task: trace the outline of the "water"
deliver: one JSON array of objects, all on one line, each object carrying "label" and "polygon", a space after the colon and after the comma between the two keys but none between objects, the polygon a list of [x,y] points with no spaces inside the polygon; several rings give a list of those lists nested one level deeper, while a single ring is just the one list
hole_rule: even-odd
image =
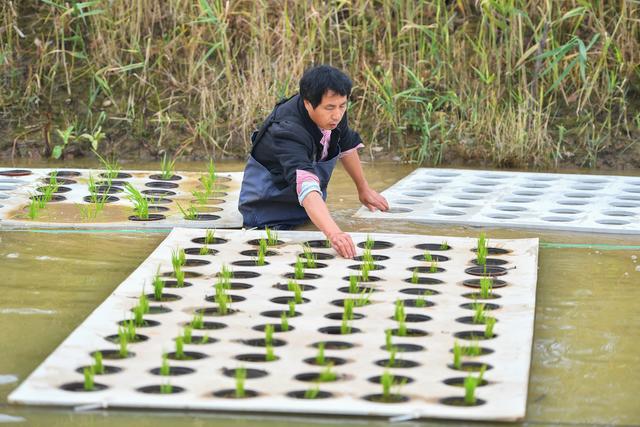
[{"label": "water", "polygon": [[[640,245],[639,237],[578,234],[497,229],[487,231],[490,238],[540,237],[541,241],[536,317],[526,425],[640,425],[640,407],[636,393],[640,388],[640,317],[637,313],[640,294],[640,250],[608,250],[606,245]],[[6,231],[0,233],[0,412],[0,422],[14,422],[20,425],[134,426],[203,426],[309,426],[322,424],[359,425],[388,425],[386,421],[354,419],[272,416],[239,414],[173,413],[117,411],[83,413],[60,409],[9,406],[5,401],[8,395],[127,276],[132,272],[165,237],[164,233],[53,233]],[[340,227],[351,231],[413,233],[477,237],[478,232],[475,228],[431,226],[393,221],[365,221],[350,218],[359,205],[353,184],[342,169],[336,172],[329,189],[329,205]],[[378,165],[365,167],[367,178],[375,188],[383,189],[411,171],[410,165]],[[204,170],[204,164],[180,164],[178,170]],[[429,426],[450,425],[454,422],[434,421],[408,424]],[[157,168],[157,164],[126,164],[125,168]],[[242,164],[224,164],[220,170],[241,170]],[[556,243],[576,243],[574,248],[557,248]],[[96,166],[76,161],[72,167]],[[580,244],[596,244],[602,246],[588,247]]]}]

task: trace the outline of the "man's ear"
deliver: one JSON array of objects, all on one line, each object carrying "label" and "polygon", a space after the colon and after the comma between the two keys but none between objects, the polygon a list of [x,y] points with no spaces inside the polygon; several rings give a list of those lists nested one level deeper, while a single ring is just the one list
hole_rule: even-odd
[{"label": "man's ear", "polygon": [[305,99],[303,100],[304,104],[304,105],[308,112],[313,111],[314,109],[310,101],[309,101]]}]

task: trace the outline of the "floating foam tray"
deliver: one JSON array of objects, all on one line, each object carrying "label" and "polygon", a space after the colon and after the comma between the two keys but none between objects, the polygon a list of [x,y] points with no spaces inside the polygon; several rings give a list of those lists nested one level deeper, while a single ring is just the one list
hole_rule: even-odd
[{"label": "floating foam tray", "polygon": [[[14,169],[0,168],[0,228],[58,228],[62,227],[77,228],[108,228],[129,229],[175,227],[211,227],[238,228],[242,226],[242,218],[237,208],[240,186],[243,174],[239,172],[220,173],[213,192],[204,204],[197,202],[192,194],[193,191],[203,191],[199,179],[203,173],[193,172],[178,172],[170,179],[162,179],[158,172],[140,171],[120,171],[110,188],[102,184],[106,182],[104,171],[86,170],[56,169],[59,185],[58,192],[35,219],[30,219],[27,212],[31,196],[42,193],[38,190],[47,184],[54,169]],[[128,182],[148,197],[151,205],[149,211],[152,220],[147,221],[135,220],[132,204],[123,188]],[[81,209],[91,207],[88,185],[90,174],[94,179],[99,189],[108,193],[105,209],[92,218],[82,214]],[[179,210],[178,204],[185,210],[192,205],[196,207],[198,214],[197,219],[187,221]]]},{"label": "floating foam tray", "polygon": [[[110,374],[96,375],[95,382],[105,388],[100,391],[83,391],[82,368],[92,364],[92,352],[118,355],[118,345],[109,341],[117,332],[119,322],[128,319],[142,292],[152,293],[150,283],[156,274],[171,281],[171,252],[181,247],[189,254],[200,253],[205,230],[174,229],[162,244],[9,396],[10,403],[63,406],[96,405],[102,407],[383,416],[429,417],[510,421],[524,418],[525,413],[534,319],[538,246],[538,239],[490,240],[489,273],[494,276],[493,299],[479,300],[497,321],[493,338],[484,339],[484,324],[468,324],[481,269],[474,264],[476,239],[434,236],[375,234],[372,252],[378,268],[359,286],[374,289],[368,305],[355,308],[350,334],[340,334],[343,300],[360,296],[348,293],[349,276],[357,274],[363,250],[355,260],[342,259],[324,245],[320,232],[280,232],[278,245],[269,247],[265,266],[255,266],[256,240],[265,234],[257,231],[217,231],[215,244],[207,245],[210,255],[188,255],[185,268],[189,287],[164,289],[164,293],[174,295],[172,302],[151,302],[152,314],[145,315],[146,326],[136,330],[146,341],[129,344],[130,358],[104,359]],[[184,345],[194,360],[169,360],[174,377],[158,376],[162,353],[174,351],[175,339],[200,309],[210,330],[194,330],[193,337],[208,335],[209,343]],[[311,245],[319,263],[315,269],[306,268],[300,281],[304,303],[297,304],[288,331],[279,331],[281,313],[291,310],[287,302],[295,296],[286,287],[303,242]],[[460,383],[468,374],[464,369],[476,369],[486,364],[485,384],[477,389],[478,406],[454,406],[451,402],[462,398],[465,389],[448,383]],[[230,289],[232,314],[220,315],[218,304],[211,302],[217,277],[224,265],[234,271]],[[391,368],[384,333],[400,327],[393,317],[397,299],[405,301],[407,336],[392,336],[392,346],[398,350]],[[387,370],[405,385],[394,385],[391,390],[400,402],[387,404],[366,399],[383,391],[375,381]],[[320,342],[324,342],[326,362],[331,362],[336,381],[313,383],[325,367],[314,365]],[[452,351],[455,342],[466,347],[476,342],[482,348],[482,356],[463,356],[460,369],[454,369]],[[247,398],[233,398],[235,368],[247,368]],[[264,361],[264,325],[275,324],[274,361]],[[435,274],[423,259],[425,248],[438,261]],[[175,394],[158,394],[159,386],[169,381]],[[316,399],[303,399],[304,392],[316,387],[320,388]],[[353,232],[353,239],[361,249],[367,236]],[[426,303],[416,303],[426,293]],[[416,267],[419,280],[412,279]]]},{"label": "floating foam tray", "polygon": [[391,209],[387,212],[371,212],[363,207],[356,213],[356,217],[400,220],[404,219],[429,223],[441,223],[480,226],[493,226],[625,234],[640,234],[640,177],[636,177],[481,171],[446,169],[430,169],[422,168],[415,171],[383,192],[390,204]]}]

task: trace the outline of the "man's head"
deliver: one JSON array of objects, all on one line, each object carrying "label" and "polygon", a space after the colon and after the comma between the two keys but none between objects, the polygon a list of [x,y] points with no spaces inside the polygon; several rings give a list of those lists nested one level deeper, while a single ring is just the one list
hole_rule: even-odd
[{"label": "man's head", "polygon": [[325,65],[321,65],[306,70],[300,81],[300,95],[304,102],[305,107],[311,119],[322,129],[334,129],[342,119],[347,107],[347,102],[351,92],[352,83],[348,76],[339,70],[333,67]]}]

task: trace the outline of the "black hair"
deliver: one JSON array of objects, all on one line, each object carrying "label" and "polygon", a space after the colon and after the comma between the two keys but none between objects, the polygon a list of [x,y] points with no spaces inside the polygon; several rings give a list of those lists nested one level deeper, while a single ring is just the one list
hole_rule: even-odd
[{"label": "black hair", "polygon": [[299,92],[303,100],[309,101],[314,109],[321,103],[323,95],[330,90],[340,95],[349,97],[352,89],[352,82],[348,76],[338,69],[328,65],[319,65],[306,70],[301,79],[299,85]]}]

